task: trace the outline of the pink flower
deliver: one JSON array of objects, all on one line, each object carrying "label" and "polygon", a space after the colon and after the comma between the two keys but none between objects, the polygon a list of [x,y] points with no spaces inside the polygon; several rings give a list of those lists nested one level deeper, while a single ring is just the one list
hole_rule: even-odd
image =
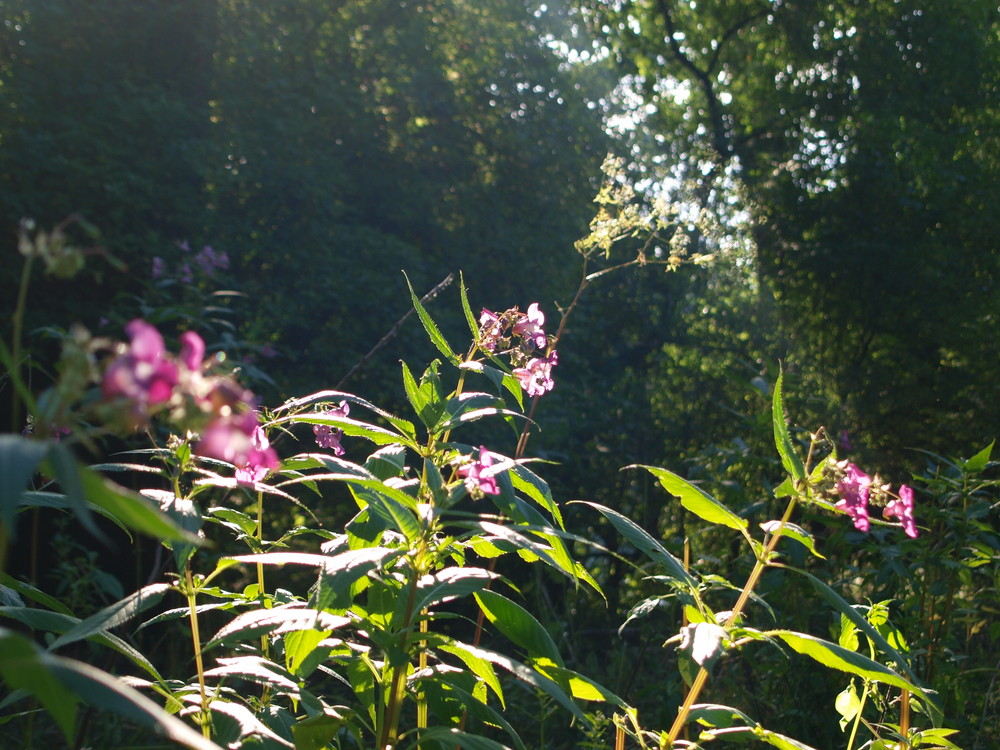
[{"label": "pink flower", "polygon": [[218,459],[233,464],[236,468],[236,478],[238,482],[252,484],[259,481],[270,471],[279,467],[278,455],[270,446],[265,433],[260,426],[256,412],[247,412],[242,414],[217,417],[203,432],[200,440],[195,447],[195,451],[198,455]]},{"label": "pink flower", "polygon": [[102,393],[107,400],[122,397],[133,400],[141,413],[145,405],[155,405],[169,400],[178,381],[178,369],[175,363],[168,358],[163,339],[155,327],[138,318],[125,326],[131,342],[129,348],[115,359],[105,372],[102,384]]},{"label": "pink flower", "polygon": [[248,454],[246,464],[240,464],[236,466],[235,478],[239,484],[254,485],[263,479],[270,471],[278,466],[277,456],[270,447],[269,442],[263,429],[258,424],[250,438],[251,450]]},{"label": "pink flower", "polygon": [[871,478],[866,475],[854,464],[849,464],[847,468],[847,475],[837,486],[837,491],[841,496],[841,500],[836,503],[835,507],[847,513],[852,519],[856,528],[863,532],[868,532],[870,525],[867,508]]},{"label": "pink flower", "polygon": [[495,477],[490,468],[493,464],[492,456],[485,447],[481,446],[479,450],[479,459],[458,468],[458,475],[466,479],[466,485],[470,492],[496,495],[500,493]]},{"label": "pink flower", "polygon": [[499,317],[494,313],[483,307],[480,318],[479,346],[486,351],[491,352],[495,352],[497,344],[503,333],[503,326]]},{"label": "pink flower", "polygon": [[[343,430],[324,424],[315,424],[313,428],[316,440],[318,446],[324,448],[331,449],[335,456],[342,456],[345,452],[340,442],[343,436]],[[341,401],[340,406],[334,409],[324,412],[322,416],[341,418],[346,418],[349,412],[349,404],[345,401]]]},{"label": "pink flower", "polygon": [[888,519],[894,517],[900,520],[906,535],[915,539],[918,535],[914,517],[914,505],[913,490],[905,485],[901,485],[898,494],[898,498],[888,503],[883,510],[884,517]]},{"label": "pink flower", "polygon": [[548,357],[530,359],[525,367],[513,369],[513,373],[529,396],[540,396],[554,388],[554,382],[551,375],[551,368],[557,364],[557,354],[554,350]]},{"label": "pink flower", "polygon": [[189,371],[194,372],[200,371],[206,348],[203,339],[195,332],[191,331],[187,331],[180,336],[181,348],[179,359]]},{"label": "pink flower", "polygon": [[545,320],[544,314],[540,311],[538,303],[532,303],[529,307],[526,315],[513,325],[513,333],[522,337],[527,341],[531,342],[536,348],[544,350],[547,345],[547,340],[546,335],[541,326],[544,324]]}]

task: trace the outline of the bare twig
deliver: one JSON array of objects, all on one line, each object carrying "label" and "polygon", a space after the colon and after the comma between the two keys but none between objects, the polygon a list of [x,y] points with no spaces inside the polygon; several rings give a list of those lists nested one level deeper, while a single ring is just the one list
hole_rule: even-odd
[{"label": "bare twig", "polygon": [[[346,373],[336,385],[334,390],[341,390],[347,380],[359,370],[381,349],[393,338],[397,335],[402,324],[415,312],[415,308],[411,306],[407,313],[402,316],[392,327],[386,335]],[[421,299],[419,303],[423,305],[432,300],[444,289],[454,281],[454,273],[449,273],[447,277],[440,282]]]}]

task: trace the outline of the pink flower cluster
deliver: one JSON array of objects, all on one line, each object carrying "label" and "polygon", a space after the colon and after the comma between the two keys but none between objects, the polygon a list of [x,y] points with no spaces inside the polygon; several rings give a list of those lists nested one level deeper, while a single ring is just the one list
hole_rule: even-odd
[{"label": "pink flower cluster", "polygon": [[[343,436],[343,430],[324,424],[315,424],[313,428],[317,445],[320,447],[332,450],[335,456],[343,456],[345,451],[341,444]],[[322,416],[334,418],[347,418],[349,411],[349,405],[346,401],[342,401],[337,408],[323,412]]]},{"label": "pink flower cluster", "polygon": [[497,483],[495,469],[491,468],[493,464],[493,458],[484,445],[479,448],[479,458],[458,468],[457,474],[466,480],[466,487],[474,497],[484,494],[498,495],[500,491]]},{"label": "pink flower cluster", "polygon": [[525,314],[514,308],[498,314],[484,308],[480,317],[480,326],[477,343],[480,348],[491,354],[497,353],[498,349],[510,352],[514,367],[512,372],[529,396],[540,396],[553,389],[552,369],[557,363],[556,351],[546,352],[549,342],[544,329],[545,317],[537,303],[532,303]]},{"label": "pink flower cluster", "polygon": [[869,501],[873,500],[884,505],[883,514],[885,518],[898,518],[906,534],[913,539],[918,535],[914,515],[914,491],[906,485],[901,485],[897,494],[890,493],[889,485],[883,485],[863,472],[854,463],[848,463],[842,477],[837,484],[835,490],[840,499],[835,503],[835,507],[845,512],[851,517],[856,528],[866,533],[870,527],[868,508]]},{"label": "pink flower cluster", "polygon": [[279,464],[277,454],[270,446],[252,406],[255,397],[230,378],[207,376],[204,371],[205,343],[197,333],[189,330],[180,336],[181,349],[177,357],[167,351],[162,335],[154,326],[138,318],[124,327],[131,342],[122,347],[105,371],[101,386],[103,398],[110,406],[126,406],[127,421],[132,427],[145,426],[157,411],[168,409],[174,421],[201,430],[201,438],[194,447],[196,454],[229,462],[236,466],[238,482],[256,483]]},{"label": "pink flower cluster", "polygon": [[[193,267],[198,269],[205,278],[212,278],[218,270],[224,270],[229,268],[229,257],[225,251],[216,251],[210,246],[206,245],[189,260],[184,260],[178,268],[176,277],[181,283],[190,284],[194,281]],[[151,278],[155,280],[167,276],[167,269],[165,261],[160,256],[152,258]],[[192,251],[188,242],[184,241],[178,245],[179,249],[187,255]]]}]

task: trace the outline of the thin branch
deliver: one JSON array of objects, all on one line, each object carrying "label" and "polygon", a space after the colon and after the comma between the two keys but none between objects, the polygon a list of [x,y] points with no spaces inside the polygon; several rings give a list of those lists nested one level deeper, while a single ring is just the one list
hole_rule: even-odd
[{"label": "thin branch", "polygon": [[[341,390],[345,382],[360,369],[380,350],[393,338],[397,335],[403,323],[416,311],[413,306],[396,322],[385,336],[347,372],[335,386],[333,390]],[[447,277],[420,299],[421,306],[432,300],[443,290],[453,282],[455,273],[449,273]]]}]

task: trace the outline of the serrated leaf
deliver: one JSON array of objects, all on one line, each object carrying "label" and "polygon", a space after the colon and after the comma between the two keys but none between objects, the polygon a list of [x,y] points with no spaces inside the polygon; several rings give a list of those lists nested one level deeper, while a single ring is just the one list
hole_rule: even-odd
[{"label": "serrated leaf", "polygon": [[500,575],[481,568],[470,568],[450,566],[436,572],[423,576],[417,583],[417,597],[414,609],[418,611],[431,608],[435,605],[468,595],[475,592],[480,592]]},{"label": "serrated leaf", "polygon": [[685,508],[706,521],[743,532],[747,529],[748,521],[736,514],[723,504],[683,478],[663,468],[640,465],[633,465],[625,468],[642,468],[652,473],[669,493],[679,498]]},{"label": "serrated leaf", "polygon": [[247,640],[259,637],[265,634],[288,632],[313,629],[323,631],[331,631],[351,623],[350,618],[339,616],[302,607],[288,606],[281,606],[270,609],[254,610],[242,614],[219,630],[204,647],[206,651],[216,646],[240,640]]},{"label": "serrated leaf", "polygon": [[919,687],[892,670],[856,652],[848,650],[838,645],[810,635],[791,631],[769,631],[768,635],[780,638],[790,647],[798,653],[805,655],[826,666],[852,674],[867,680],[875,681],[894,686],[926,697],[926,693]]},{"label": "serrated leaf", "polygon": [[350,606],[351,600],[350,594],[356,582],[372,571],[381,567],[402,554],[403,550],[380,547],[365,547],[360,549],[350,550],[325,558],[316,586],[313,592],[312,603],[316,609],[323,610],[330,608],[345,609]]},{"label": "serrated leaf", "polygon": [[239,703],[220,700],[212,700],[209,707],[212,712],[222,714],[236,721],[239,727],[240,739],[250,736],[258,736],[288,748],[294,748],[293,744],[273,731],[259,720],[250,709]]},{"label": "serrated leaf", "polygon": [[554,500],[548,483],[522,463],[516,463],[509,475],[514,488],[524,494],[550,513],[551,517],[561,529],[565,529],[560,509]]},{"label": "serrated leaf", "polygon": [[165,583],[157,583],[145,587],[85,619],[58,638],[49,645],[49,650],[53,651],[61,646],[87,638],[92,635],[103,632],[127,622],[145,610],[159,603],[165,593],[172,587]]},{"label": "serrated leaf", "polygon": [[438,350],[449,359],[452,364],[459,364],[460,359],[452,349],[429,314],[418,299],[407,276],[406,281],[410,292],[411,300],[421,322],[431,341]]},{"label": "serrated leaf", "polygon": [[473,339],[477,339],[479,332],[479,323],[472,310],[468,299],[467,292],[464,282],[464,276],[460,271],[459,276],[459,286],[461,305],[465,318],[470,330]]},{"label": "serrated leaf", "polygon": [[[863,633],[874,642],[877,647],[894,661],[899,669],[911,680],[915,680],[916,676],[909,667],[905,659],[856,609],[828,585],[805,570],[785,565],[776,566],[793,571],[806,577],[820,596],[836,610],[848,619]],[[932,703],[933,708],[938,708]]]},{"label": "serrated leaf", "polygon": [[383,482],[389,479],[401,476],[405,469],[406,447],[398,443],[381,447],[369,456],[366,460],[364,466],[374,477]]},{"label": "serrated leaf", "polygon": [[779,373],[773,392],[772,407],[772,418],[775,444],[786,472],[789,476],[800,482],[805,479],[805,470],[801,460],[796,451],[790,437],[782,397],[783,373]]},{"label": "serrated leaf", "polygon": [[544,692],[571,713],[574,717],[589,727],[590,721],[573,701],[571,697],[558,683],[535,670],[502,654],[467,644],[461,644],[462,648],[479,657],[506,670],[523,682]]},{"label": "serrated leaf", "polygon": [[578,501],[584,504],[594,508],[604,515],[621,534],[634,546],[642,552],[654,562],[663,565],[671,576],[692,587],[696,586],[696,580],[684,567],[682,562],[668,551],[655,539],[647,532],[625,516],[609,508],[587,501]]},{"label": "serrated leaf", "polygon": [[208,677],[237,677],[273,687],[279,691],[297,695],[299,690],[298,685],[291,675],[277,665],[259,656],[253,655],[241,655],[243,656],[218,658],[216,661],[219,666],[206,670],[204,674]]}]

